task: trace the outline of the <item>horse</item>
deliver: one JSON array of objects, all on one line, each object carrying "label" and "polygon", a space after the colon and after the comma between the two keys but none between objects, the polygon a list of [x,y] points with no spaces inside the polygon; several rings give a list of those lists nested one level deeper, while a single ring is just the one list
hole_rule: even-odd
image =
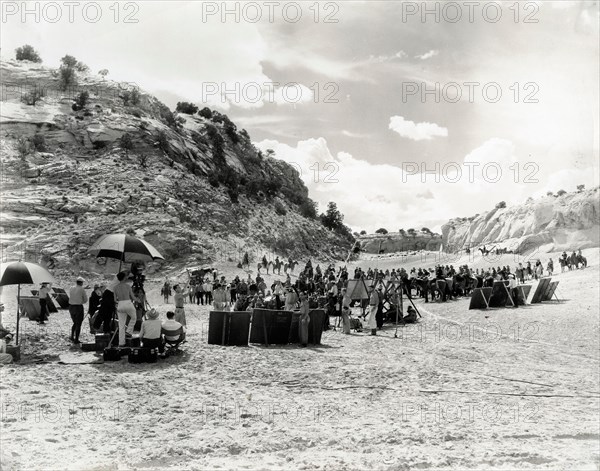
[{"label": "horse", "polygon": [[293,274],[295,267],[299,262],[291,260],[290,259],[289,263],[285,263],[284,268],[284,273],[288,274],[287,273],[289,268],[291,274]]},{"label": "horse", "polygon": [[283,262],[277,259],[276,259],[274,263],[273,264],[273,275],[275,272],[276,269],[279,275],[280,273],[281,275],[281,267],[284,265]]}]

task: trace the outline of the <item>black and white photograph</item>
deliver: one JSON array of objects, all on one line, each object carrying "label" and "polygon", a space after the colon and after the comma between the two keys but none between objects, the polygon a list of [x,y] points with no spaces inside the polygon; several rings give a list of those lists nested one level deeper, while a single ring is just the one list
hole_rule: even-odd
[{"label": "black and white photograph", "polygon": [[0,1],[0,471],[296,471],[515,471],[600,471],[600,3],[596,0],[431,0]]}]

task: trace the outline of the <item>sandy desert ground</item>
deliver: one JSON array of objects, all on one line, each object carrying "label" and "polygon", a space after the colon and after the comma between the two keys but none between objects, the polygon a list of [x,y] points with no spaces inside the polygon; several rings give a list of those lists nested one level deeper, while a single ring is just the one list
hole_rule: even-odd
[{"label": "sandy desert ground", "polygon": [[[599,321],[598,250],[583,251],[591,265],[586,269],[557,275],[561,301],[508,309],[468,311],[468,299],[418,305],[423,317],[418,325],[397,329],[387,325],[376,338],[363,333],[324,332],[321,346],[307,348],[250,346],[246,348],[207,345],[208,307],[186,304],[189,342],[184,346],[185,354],[152,364],[130,365],[124,358],[120,363],[63,364],[59,362],[94,361],[94,354],[83,354],[68,342],[70,320],[67,310],[52,315],[46,328],[26,320],[22,323],[25,345],[23,362],[1,367],[1,457],[3,470],[246,469],[368,469],[401,470],[424,469],[517,469],[598,470],[600,461]],[[365,266],[420,266],[415,260],[383,259],[358,262]],[[2,297],[7,306],[3,323],[14,326],[14,290],[7,288]],[[162,305],[156,283],[150,291],[150,300],[163,314],[170,306]],[[493,265],[516,264],[508,254]],[[471,264],[487,265],[476,258]]]}]

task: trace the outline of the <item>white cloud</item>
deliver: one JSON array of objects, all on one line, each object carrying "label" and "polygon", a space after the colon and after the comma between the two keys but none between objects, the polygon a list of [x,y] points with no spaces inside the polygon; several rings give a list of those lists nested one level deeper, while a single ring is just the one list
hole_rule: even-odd
[{"label": "white cloud", "polygon": [[369,61],[374,62],[386,62],[396,60],[400,60],[405,58],[408,57],[408,54],[402,50],[401,50],[396,53],[392,55],[382,55],[376,56],[372,55],[369,57]]},{"label": "white cloud", "polygon": [[436,56],[440,53],[439,52],[438,50],[431,50],[421,55],[416,55],[415,58],[423,60],[426,60]]},{"label": "white cloud", "polygon": [[389,130],[390,129],[396,132],[401,136],[417,141],[424,140],[430,140],[434,137],[448,137],[448,129],[433,123],[424,122],[418,123],[406,120],[403,116],[394,116],[390,118]]}]

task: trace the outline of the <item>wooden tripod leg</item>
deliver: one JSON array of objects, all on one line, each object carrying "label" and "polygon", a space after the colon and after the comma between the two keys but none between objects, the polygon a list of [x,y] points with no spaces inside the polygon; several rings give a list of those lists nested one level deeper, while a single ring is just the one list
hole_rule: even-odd
[{"label": "wooden tripod leg", "polygon": [[516,306],[515,302],[514,302],[507,286],[503,283],[502,283],[504,287],[508,297],[511,302],[514,308]]}]

